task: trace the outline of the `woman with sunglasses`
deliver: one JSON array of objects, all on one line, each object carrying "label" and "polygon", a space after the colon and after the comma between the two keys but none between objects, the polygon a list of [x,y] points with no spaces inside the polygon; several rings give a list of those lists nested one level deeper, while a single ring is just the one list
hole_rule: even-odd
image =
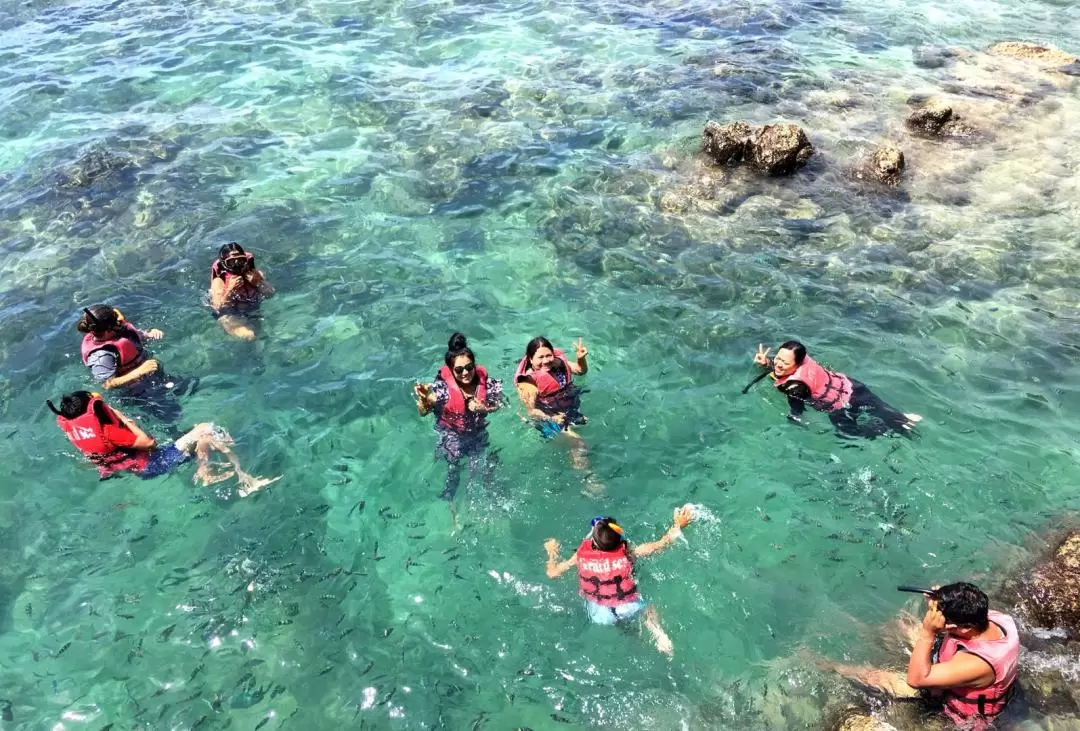
[{"label": "woman with sunglasses", "polygon": [[559,561],[560,543],[554,538],[549,538],[544,545],[547,555],[546,575],[552,579],[558,578],[572,567],[577,567],[579,578],[579,592],[584,600],[589,619],[595,624],[612,625],[641,616],[658,650],[669,657],[673,655],[673,645],[660,623],[660,618],[654,606],[646,604],[638,591],[634,574],[634,560],[659,552],[672,545],[681,534],[681,530],[692,522],[694,515],[692,506],[687,505],[674,511],[673,524],[659,540],[631,547],[621,526],[611,517],[597,517],[592,520],[590,530],[572,556],[563,561]]},{"label": "woman with sunglasses", "polygon": [[435,430],[438,436],[435,458],[447,460],[448,469],[443,490],[440,497],[449,501],[455,526],[457,521],[453,500],[460,483],[461,462],[467,458],[472,479],[480,472],[485,483],[497,463],[494,455],[487,455],[488,437],[486,429],[486,416],[500,408],[502,397],[502,382],[489,377],[485,367],[476,364],[476,359],[463,334],[455,332],[450,338],[442,367],[432,384],[417,383],[414,388],[418,413],[423,416],[435,411]]},{"label": "woman with sunglasses", "polygon": [[250,341],[256,337],[248,318],[256,313],[262,300],[273,296],[274,290],[261,271],[256,268],[254,256],[246,251],[236,242],[231,242],[221,247],[218,257],[213,264],[211,270],[209,301],[215,317],[229,335]]}]

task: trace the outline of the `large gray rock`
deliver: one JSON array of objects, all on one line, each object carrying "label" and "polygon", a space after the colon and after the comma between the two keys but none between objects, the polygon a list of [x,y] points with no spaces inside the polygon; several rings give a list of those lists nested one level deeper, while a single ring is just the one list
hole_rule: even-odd
[{"label": "large gray rock", "polygon": [[794,124],[767,125],[753,129],[744,122],[735,122],[724,125],[709,121],[703,133],[702,149],[719,165],[732,165],[744,162],[760,172],[770,175],[788,175],[805,165],[813,154],[814,149],[802,128]]},{"label": "large gray rock", "polygon": [[891,142],[885,142],[873,150],[863,163],[852,170],[854,179],[865,181],[873,181],[885,185],[894,186],[900,183],[906,164],[904,154],[901,149]]},{"label": "large gray rock", "polygon": [[759,171],[772,176],[789,175],[805,165],[813,154],[814,149],[802,128],[793,124],[781,124],[779,125],[767,125],[756,130],[750,140],[747,153],[747,160],[752,167]]}]

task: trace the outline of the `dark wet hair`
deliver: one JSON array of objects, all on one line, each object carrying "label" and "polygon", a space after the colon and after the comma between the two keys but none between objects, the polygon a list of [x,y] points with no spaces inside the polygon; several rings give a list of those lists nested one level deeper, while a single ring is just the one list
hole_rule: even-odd
[{"label": "dark wet hair", "polygon": [[794,356],[796,366],[801,365],[804,361],[807,354],[805,346],[798,341],[793,340],[789,340],[780,345],[778,349],[788,349],[792,351]]},{"label": "dark wet hair", "polygon": [[83,314],[76,326],[77,331],[84,333],[101,333],[111,330],[115,330],[119,327],[120,319],[119,315],[115,308],[102,304],[96,304],[83,309]]},{"label": "dark wet hair", "polygon": [[466,356],[475,364],[476,360],[474,353],[467,345],[466,337],[461,332],[455,332],[450,338],[448,344],[448,349],[445,355],[445,362],[446,366],[452,368],[453,364],[457,357]]},{"label": "dark wet hair", "polygon": [[51,401],[47,401],[50,408],[60,416],[67,419],[74,419],[84,415],[93,396],[90,392],[84,391],[78,391],[66,394],[61,399],[61,404],[59,409],[55,408]]},{"label": "dark wet hair", "polygon": [[220,247],[218,257],[222,261],[232,254],[238,254],[245,255],[246,252],[241,245],[236,242],[229,242]]},{"label": "dark wet hair", "polygon": [[529,341],[526,348],[526,357],[530,362],[537,350],[542,347],[545,347],[554,351],[554,347],[548,339],[542,336],[538,336]]},{"label": "dark wet hair", "polygon": [[614,517],[608,516],[603,518],[593,527],[592,540],[597,549],[604,551],[616,551],[622,544],[624,539],[618,532],[611,528],[611,523],[618,524]]},{"label": "dark wet hair", "polygon": [[973,628],[979,631],[984,631],[988,626],[988,596],[977,587],[972,584],[964,582],[958,582],[943,586],[936,590],[938,605],[948,623],[967,628]]}]

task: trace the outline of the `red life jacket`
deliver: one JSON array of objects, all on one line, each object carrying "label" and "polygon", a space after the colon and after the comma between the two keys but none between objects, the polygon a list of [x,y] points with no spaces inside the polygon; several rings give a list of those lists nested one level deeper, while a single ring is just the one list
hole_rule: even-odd
[{"label": "red life jacket", "polygon": [[990,665],[994,672],[994,682],[985,688],[957,688],[947,690],[944,711],[948,717],[963,728],[978,731],[987,728],[991,720],[1005,709],[1012,695],[1013,685],[1017,675],[1020,646],[1018,632],[1014,621],[1010,616],[992,610],[988,612],[989,620],[1000,628],[1005,637],[998,640],[962,640],[946,635],[939,650],[938,662],[943,663],[953,658],[957,652],[962,651],[978,656]]},{"label": "red life jacket", "polygon": [[[466,433],[466,421],[467,403],[463,392],[457,383],[450,368],[444,365],[440,370],[437,377],[448,386],[449,397],[440,414],[438,423],[459,433]],[[487,390],[487,370],[482,366],[476,365],[474,374],[474,378],[478,379],[474,397],[482,403],[486,402]],[[478,413],[478,430],[484,428],[486,414]]]},{"label": "red life jacket", "polygon": [[68,438],[98,469],[100,478],[105,479],[118,472],[126,470],[138,472],[145,467],[149,459],[149,452],[142,450],[133,450],[115,445],[105,437],[103,426],[95,412],[95,405],[101,404],[115,426],[126,429],[125,425],[99,397],[95,396],[89,401],[85,414],[70,420],[58,414],[56,422]]},{"label": "red life jacket", "polygon": [[121,322],[113,338],[109,340],[97,340],[93,333],[88,333],[84,336],[81,346],[81,354],[83,365],[89,365],[88,361],[91,354],[102,349],[107,349],[116,353],[118,359],[116,375],[120,376],[124,375],[140,365],[145,361],[146,357],[143,351],[143,338],[139,330],[126,322]]},{"label": "red life jacket", "polygon": [[553,352],[556,359],[562,362],[566,377],[566,384],[562,385],[547,371],[540,371],[530,370],[529,360],[527,356],[521,360],[515,372],[514,379],[516,383],[520,381],[528,381],[535,385],[538,391],[536,402],[536,408],[546,413],[552,414],[566,412],[575,406],[574,399],[576,392],[573,386],[572,370],[564,351],[556,348]]},{"label": "red life jacket", "polygon": [[846,375],[824,368],[807,355],[800,366],[790,375],[780,378],[774,378],[777,389],[791,381],[801,382],[807,386],[811,395],[810,404],[814,409],[827,412],[846,408],[849,404],[853,389],[851,381]]},{"label": "red life jacket", "polygon": [[[261,299],[261,292],[258,286],[245,280],[234,290],[226,304],[251,304],[258,303]],[[236,279],[239,275],[232,274],[223,268],[220,259],[216,259],[212,264],[210,282],[212,287],[214,279],[219,278],[223,279],[227,290],[232,279]],[[244,253],[250,268],[254,270],[254,256],[250,253]]]},{"label": "red life jacket", "polygon": [[576,551],[580,594],[589,601],[605,607],[612,607],[640,600],[633,574],[633,567],[624,541],[616,551],[602,551],[593,547],[591,538],[586,537]]}]

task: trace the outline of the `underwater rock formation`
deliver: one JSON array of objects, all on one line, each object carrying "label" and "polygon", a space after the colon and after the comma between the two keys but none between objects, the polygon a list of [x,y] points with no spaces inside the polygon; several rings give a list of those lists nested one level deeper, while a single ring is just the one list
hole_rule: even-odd
[{"label": "underwater rock formation", "polygon": [[856,167],[852,172],[853,177],[859,180],[873,181],[890,186],[894,186],[900,183],[906,164],[903,151],[897,146],[890,142],[885,142],[875,148],[864,163]]},{"label": "underwater rock formation", "polygon": [[58,180],[58,186],[64,188],[87,188],[100,180],[104,180],[127,169],[135,164],[131,158],[114,154],[104,150],[96,149],[85,154],[72,165],[60,173]]},{"label": "underwater rock formation", "polygon": [[907,118],[905,123],[913,132],[927,137],[938,138],[969,138],[977,135],[977,130],[961,118],[948,104],[936,99],[930,99],[917,107]]},{"label": "underwater rock formation", "polygon": [[807,163],[815,150],[802,128],[794,124],[765,125],[754,129],[742,121],[724,125],[711,121],[706,124],[702,140],[702,150],[719,165],[731,165],[744,162],[754,169],[770,176],[790,175]]},{"label": "underwater rock formation", "polygon": [[1025,42],[1008,41],[994,44],[986,48],[989,54],[997,56],[1003,56],[1025,60],[1030,60],[1051,66],[1066,66],[1077,63],[1080,59],[1076,56],[1069,54],[1054,47]]},{"label": "underwater rock formation", "polygon": [[1070,639],[1080,638],[1080,529],[1071,532],[1061,541],[1048,559],[1036,565],[1032,571],[1019,579],[1017,590],[1019,611],[1028,621],[1041,627],[1063,629]]}]

